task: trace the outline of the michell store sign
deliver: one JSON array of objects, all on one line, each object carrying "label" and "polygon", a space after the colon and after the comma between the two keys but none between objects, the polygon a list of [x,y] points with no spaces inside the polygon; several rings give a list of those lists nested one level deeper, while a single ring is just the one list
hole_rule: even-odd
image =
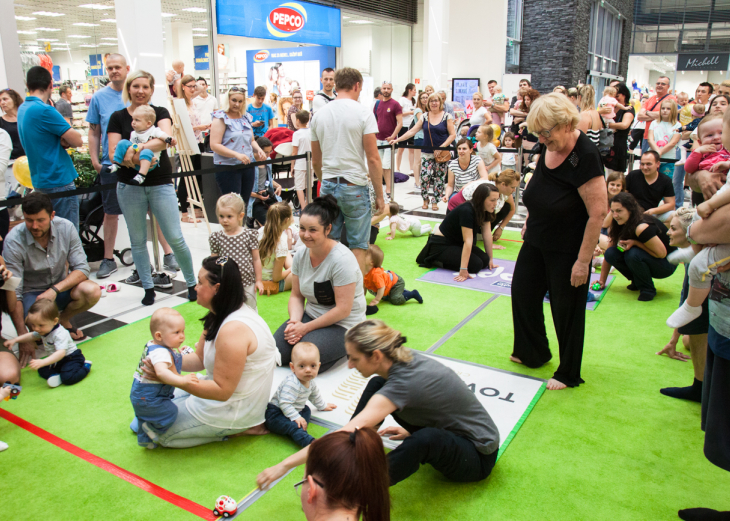
[{"label": "michell store sign", "polygon": [[678,54],[677,71],[723,71],[728,70],[728,65],[730,53],[691,53],[687,54]]}]

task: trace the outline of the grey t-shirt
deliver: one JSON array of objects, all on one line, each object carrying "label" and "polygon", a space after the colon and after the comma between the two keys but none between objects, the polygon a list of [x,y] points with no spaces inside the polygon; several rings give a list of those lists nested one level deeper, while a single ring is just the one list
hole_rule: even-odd
[{"label": "grey t-shirt", "polygon": [[348,329],[365,320],[365,310],[366,306],[363,287],[363,277],[354,254],[347,247],[337,242],[324,261],[317,268],[312,267],[309,248],[303,248],[296,252],[293,262],[292,271],[299,279],[300,292],[306,299],[305,312],[314,319],[318,318],[332,309],[336,305],[334,288],[355,283],[355,294],[351,312],[349,316],[335,324]]},{"label": "grey t-shirt", "polygon": [[65,118],[73,120],[73,112],[71,104],[67,101],[62,98],[55,103],[55,107],[60,114]]},{"label": "grey t-shirt", "polygon": [[397,408],[399,417],[414,426],[440,428],[466,438],[473,442],[479,452],[483,454],[491,454],[499,448],[499,432],[494,422],[474,394],[453,370],[419,352],[412,350],[413,358],[409,363],[397,362],[392,365],[385,384],[377,393],[389,399]]}]

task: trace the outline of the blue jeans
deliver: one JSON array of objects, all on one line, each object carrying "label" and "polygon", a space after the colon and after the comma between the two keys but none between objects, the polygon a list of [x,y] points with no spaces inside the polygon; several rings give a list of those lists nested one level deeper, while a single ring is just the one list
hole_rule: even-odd
[{"label": "blue jeans", "polygon": [[[216,170],[221,171],[215,173],[215,178],[222,195],[233,193],[241,195],[244,201],[248,202],[254,187],[255,171],[255,167],[240,169],[240,165],[215,165]],[[239,168],[236,170],[230,170],[235,168]]]},{"label": "blue jeans", "polygon": [[656,290],[653,283],[653,278],[662,279],[671,276],[678,266],[672,264],[665,258],[657,258],[637,247],[633,247],[627,251],[620,252],[614,245],[606,250],[604,256],[606,260],[628,279],[633,282],[640,292],[653,295],[656,295]]},{"label": "blue jeans", "polygon": [[[113,159],[114,163],[121,165],[123,162],[128,148],[132,146],[131,141],[123,139],[118,142]],[[145,149],[140,152],[139,159],[151,162],[154,158],[154,152],[148,149]],[[157,167],[157,163],[150,166],[149,171],[150,171]],[[134,167],[137,171],[141,168],[139,164]]]},{"label": "blue jeans", "polygon": [[[23,316],[26,317],[30,308],[36,300],[39,295],[43,293],[43,291],[31,291],[23,294],[23,298],[22,300],[24,313]],[[68,305],[72,301],[70,294],[71,290],[60,292],[56,297],[55,302],[58,308],[59,312],[63,312]]]},{"label": "blue jeans", "polygon": [[[314,441],[314,437],[308,434],[306,430],[300,428],[295,422],[290,420],[281,410],[279,407],[269,403],[266,410],[265,416],[266,420],[265,424],[267,429],[276,434],[287,436],[297,443],[300,447],[306,447]],[[311,410],[306,405],[299,415],[309,424],[311,417]]]},{"label": "blue jeans", "polygon": [[641,150],[642,154],[642,155],[648,151],[649,149],[649,145],[648,138],[645,137],[642,142]]},{"label": "blue jeans", "polygon": [[147,247],[147,210],[151,211],[158,221],[161,231],[174,253],[185,279],[187,286],[191,287],[196,285],[196,276],[190,251],[183,237],[179,218],[177,198],[172,184],[152,186],[135,186],[119,182],[117,186],[117,197],[127,225],[129,233],[133,258],[144,289],[152,289],[154,286],[151,274],[149,254]]},{"label": "blue jeans", "polygon": [[[76,228],[78,233],[79,227],[79,211],[78,196],[74,195],[74,196],[55,199],[52,199],[54,211],[56,216],[69,220]],[[75,183],[70,183],[70,184],[60,187],[40,189],[34,189],[38,192],[48,194],[71,191],[76,189]]]},{"label": "blue jeans", "polygon": [[142,383],[134,379],[131,391],[130,398],[139,426],[137,434],[139,445],[146,446],[152,441],[141,427],[142,422],[146,422],[153,430],[159,434],[165,433],[174,423],[178,415],[178,408],[173,402],[173,393],[164,391],[167,386],[160,384],[154,384]]},{"label": "blue jeans", "polygon": [[73,385],[84,379],[88,374],[90,370],[85,367],[85,358],[81,350],[78,349],[70,355],[66,356],[58,362],[49,366],[45,366],[38,369],[38,375],[47,380],[47,379],[56,374],[60,375],[61,381],[64,385]]},{"label": "blue jeans", "polygon": [[[685,172],[684,165],[675,164],[675,167],[673,177],[673,184],[675,196],[675,210],[683,206],[684,200],[684,186]],[[681,156],[680,146],[676,148],[676,158],[679,160]]]},{"label": "blue jeans", "polygon": [[350,249],[368,249],[371,223],[371,206],[367,186],[348,185],[343,183],[337,183],[327,180],[323,180],[320,195],[332,194],[337,200],[341,212],[334,222],[330,234],[331,239],[339,240],[344,224]]}]

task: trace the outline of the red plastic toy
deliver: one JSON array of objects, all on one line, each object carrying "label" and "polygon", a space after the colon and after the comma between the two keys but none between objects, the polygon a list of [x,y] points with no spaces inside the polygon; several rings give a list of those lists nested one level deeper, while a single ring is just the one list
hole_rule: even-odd
[{"label": "red plastic toy", "polygon": [[15,400],[22,390],[22,388],[20,385],[12,384],[8,382],[7,382],[2,385],[3,388],[8,387],[10,388],[11,392],[10,396],[6,397],[4,401],[7,401],[11,399]]},{"label": "red plastic toy", "polygon": [[213,514],[217,516],[221,516],[227,518],[233,515],[237,512],[237,504],[235,500],[229,496],[223,495],[217,499]]}]

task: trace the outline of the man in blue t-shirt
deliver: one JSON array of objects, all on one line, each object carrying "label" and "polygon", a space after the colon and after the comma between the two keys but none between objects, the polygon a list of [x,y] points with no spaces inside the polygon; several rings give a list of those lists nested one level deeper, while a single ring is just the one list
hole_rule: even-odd
[{"label": "man in blue t-shirt", "polygon": [[[110,117],[114,112],[123,109],[126,105],[122,99],[122,92],[130,68],[123,56],[115,53],[107,57],[106,68],[110,81],[108,85],[95,93],[91,100],[86,119],[89,124],[89,151],[92,163],[100,178],[102,184],[117,183],[116,173],[110,172],[111,162],[108,151],[107,129]],[[118,217],[122,212],[117,199],[116,190],[106,190],[101,193],[104,212],[103,236],[104,242],[104,258],[101,263],[97,275],[98,279],[106,278],[118,270],[113,254],[118,226]],[[101,147],[101,159],[98,155]]]},{"label": "man in blue t-shirt", "polygon": [[247,106],[247,112],[252,116],[253,120],[252,126],[254,129],[254,135],[257,137],[263,137],[269,127],[274,125],[274,113],[272,109],[269,105],[264,104],[264,99],[266,95],[266,88],[259,86],[254,89],[254,95],[255,101]]},{"label": "man in blue t-shirt", "polygon": [[[49,194],[75,190],[74,180],[78,175],[70,158],[64,147],[81,147],[83,143],[81,134],[72,128],[59,112],[47,103],[53,88],[52,77],[49,71],[38,65],[28,71],[26,81],[29,95],[18,109],[17,119],[20,140],[28,158],[32,183],[35,191]],[[73,223],[78,231],[79,221],[78,199],[76,195],[52,200],[55,214]]]}]

